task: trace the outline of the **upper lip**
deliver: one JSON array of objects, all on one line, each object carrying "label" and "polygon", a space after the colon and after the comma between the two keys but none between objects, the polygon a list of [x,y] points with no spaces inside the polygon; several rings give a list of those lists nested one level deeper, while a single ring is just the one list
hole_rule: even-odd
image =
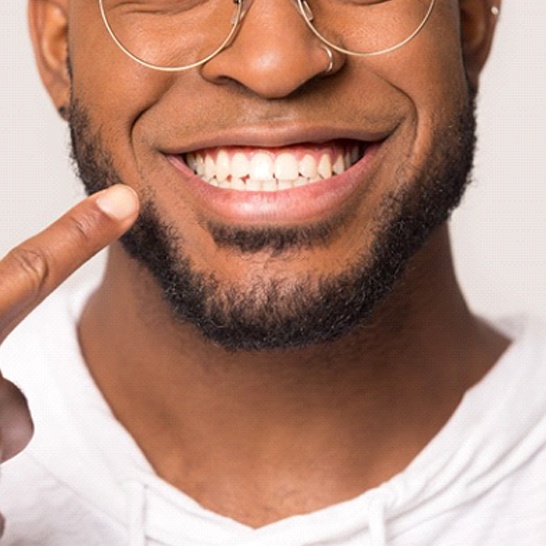
[{"label": "upper lip", "polygon": [[260,125],[225,129],[211,134],[206,133],[192,139],[191,143],[172,146],[162,146],[162,152],[167,155],[180,155],[204,149],[227,146],[270,147],[279,147],[309,143],[317,144],[329,142],[335,140],[353,140],[368,143],[378,142],[387,138],[397,127],[392,127],[383,130],[367,131],[345,128],[334,128],[326,126],[279,126],[275,127]]}]

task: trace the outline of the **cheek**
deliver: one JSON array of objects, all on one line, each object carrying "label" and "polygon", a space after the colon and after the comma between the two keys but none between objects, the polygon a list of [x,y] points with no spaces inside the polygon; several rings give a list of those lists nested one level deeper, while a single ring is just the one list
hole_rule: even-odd
[{"label": "cheek", "polygon": [[420,35],[393,54],[374,60],[376,70],[393,86],[406,95],[414,105],[420,117],[429,117],[430,112],[441,112],[445,110],[448,115],[451,107],[457,109],[462,101],[466,100],[468,88],[462,53],[458,2],[449,2],[437,1],[430,19]]},{"label": "cheek", "polygon": [[458,119],[467,106],[469,99],[469,88],[463,61],[457,14],[451,8],[451,4],[447,6],[442,3],[437,5],[438,12],[430,19],[428,28],[418,38],[399,51],[396,62],[389,63],[389,83],[404,95],[412,111],[412,122],[415,128],[415,144],[417,152],[429,149],[433,144],[434,136],[451,126],[454,119]]},{"label": "cheek", "polygon": [[99,127],[107,133],[112,132],[118,135],[124,133],[129,134],[134,123],[157,99],[168,85],[168,77],[162,74],[153,72],[140,66],[120,51],[107,32],[102,21],[96,0],[82,3],[72,3],[71,21],[69,31],[69,51],[72,73],[72,96],[85,106],[94,127]]},{"label": "cheek", "polygon": [[69,50],[72,73],[72,98],[86,114],[87,137],[100,137],[100,147],[108,153],[121,180],[138,190],[146,185],[140,164],[145,158],[138,137],[139,121],[153,105],[163,93],[168,84],[167,78],[163,75],[143,68],[123,54],[113,42],[103,26],[98,9],[94,9],[94,1],[85,9],[78,10],[71,22],[69,41]]},{"label": "cheek", "polygon": [[424,38],[420,56],[414,61],[413,66],[412,76],[409,80],[410,92],[414,98],[416,107],[426,115],[426,120],[437,118],[439,122],[449,123],[453,115],[457,114],[468,100],[469,90],[463,59],[459,26],[458,11],[454,9],[453,3],[438,3],[436,16],[430,21],[430,27]]}]

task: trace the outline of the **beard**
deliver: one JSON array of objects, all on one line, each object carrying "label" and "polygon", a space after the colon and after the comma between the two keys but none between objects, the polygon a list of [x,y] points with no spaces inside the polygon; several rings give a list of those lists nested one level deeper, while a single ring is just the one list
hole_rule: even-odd
[{"label": "beard", "polygon": [[[334,340],[370,323],[379,304],[395,287],[411,257],[421,248],[435,229],[446,221],[459,202],[470,179],[476,139],[475,96],[471,93],[455,122],[435,134],[433,150],[423,168],[418,171],[410,164],[403,165],[398,171],[396,187],[405,189],[386,194],[374,219],[372,242],[341,274],[327,276],[305,275],[255,279],[245,285],[220,281],[213,271],[198,271],[184,248],[183,239],[176,226],[165,221],[156,206],[152,189],[141,200],[141,213],[135,224],[120,240],[128,255],[151,273],[176,321],[192,325],[207,339],[230,351],[261,351],[302,347]],[[343,222],[337,221],[304,228],[278,227],[249,228],[210,224],[206,226],[216,244],[244,256],[267,251],[277,258],[319,245],[327,246]],[[71,155],[88,195],[123,181],[98,133],[93,131],[85,108],[73,99],[70,110]]]}]

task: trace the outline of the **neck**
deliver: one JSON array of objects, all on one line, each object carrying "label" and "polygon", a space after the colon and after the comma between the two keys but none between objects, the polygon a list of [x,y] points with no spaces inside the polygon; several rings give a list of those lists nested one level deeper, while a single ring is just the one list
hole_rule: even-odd
[{"label": "neck", "polygon": [[468,312],[454,277],[446,228],[442,228],[410,263],[404,278],[376,311],[371,322],[346,337],[321,346],[268,352],[230,353],[204,340],[192,326],[175,323],[154,282],[116,247],[111,251],[104,282],[88,303],[80,322],[80,339],[88,367],[118,419],[134,437],[158,474],[208,507],[246,523],[257,526],[291,514],[309,511],[356,495],[401,471],[439,430],[453,412],[465,391],[485,374],[506,347],[507,341],[486,327]]}]

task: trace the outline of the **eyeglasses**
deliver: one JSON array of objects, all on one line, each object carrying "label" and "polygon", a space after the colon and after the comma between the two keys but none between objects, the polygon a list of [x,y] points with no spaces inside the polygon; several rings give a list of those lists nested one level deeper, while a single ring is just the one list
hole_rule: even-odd
[{"label": "eyeglasses", "polygon": [[[152,69],[169,72],[183,71],[203,65],[216,56],[231,43],[252,0],[98,0],[103,21],[112,39],[123,52],[138,63]],[[405,45],[419,34],[431,16],[436,0],[294,0],[297,7],[306,24],[317,37],[331,48],[343,54],[361,57],[377,56],[391,52]]]}]

